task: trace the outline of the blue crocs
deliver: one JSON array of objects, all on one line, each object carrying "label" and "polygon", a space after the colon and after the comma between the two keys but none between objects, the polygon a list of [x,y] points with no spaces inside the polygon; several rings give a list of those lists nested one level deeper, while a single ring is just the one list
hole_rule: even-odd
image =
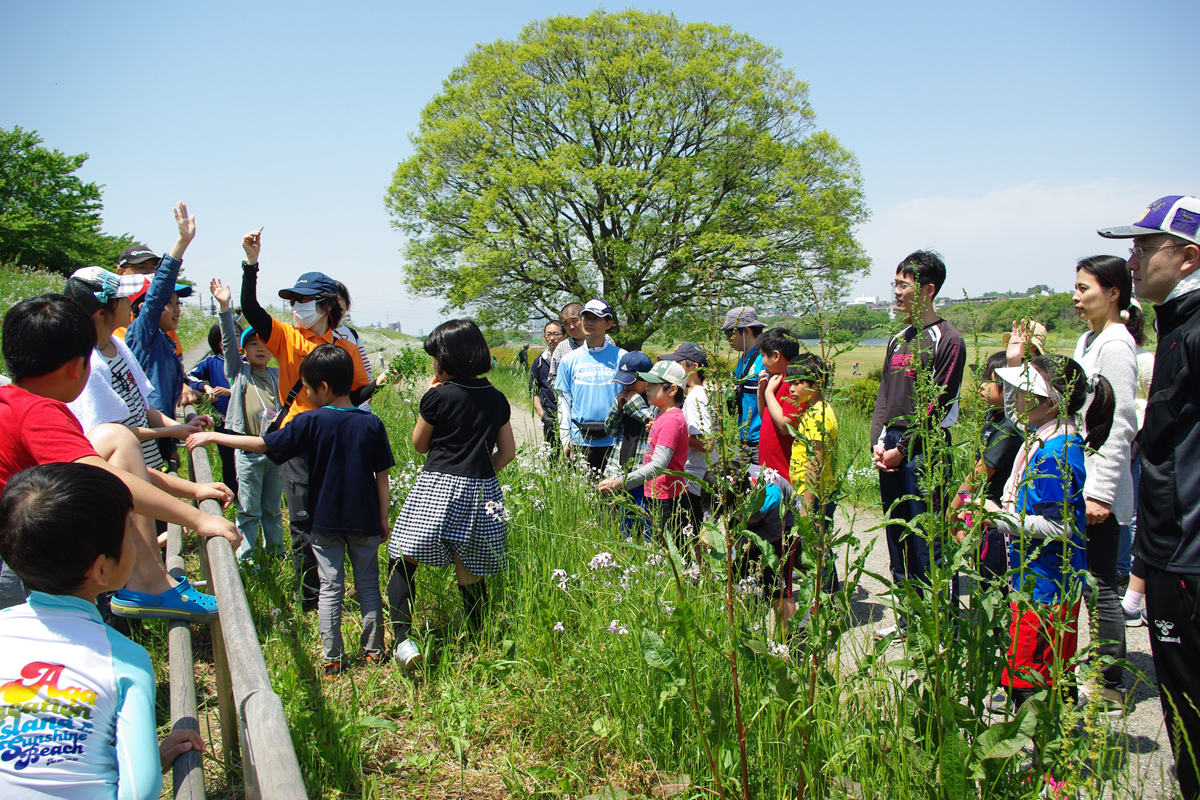
[{"label": "blue crocs", "polygon": [[198,623],[210,623],[219,619],[216,597],[200,592],[193,588],[186,578],[180,578],[176,587],[161,594],[154,595],[123,589],[111,597],[110,606],[113,613],[122,617],[141,618],[166,618]]}]

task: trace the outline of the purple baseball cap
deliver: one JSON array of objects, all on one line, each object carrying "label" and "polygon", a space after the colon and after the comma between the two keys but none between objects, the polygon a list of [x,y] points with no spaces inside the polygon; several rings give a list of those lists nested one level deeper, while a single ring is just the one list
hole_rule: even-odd
[{"label": "purple baseball cap", "polygon": [[1200,245],[1200,200],[1192,196],[1165,196],[1154,201],[1146,208],[1141,219],[1129,226],[1102,228],[1097,231],[1100,236],[1108,238],[1127,238],[1160,234],[1169,234]]}]

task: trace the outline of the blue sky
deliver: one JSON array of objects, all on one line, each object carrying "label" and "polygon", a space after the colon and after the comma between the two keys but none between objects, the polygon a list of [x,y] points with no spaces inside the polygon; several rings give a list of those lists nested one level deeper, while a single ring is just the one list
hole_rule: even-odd
[{"label": "blue sky", "polygon": [[[345,280],[355,297],[357,323],[400,320],[406,331],[429,330],[442,318],[439,299],[409,299],[402,290],[402,236],[390,226],[382,198],[396,164],[411,153],[409,137],[442,81],[477,43],[513,38],[532,20],[563,13],[587,14],[594,3],[81,3],[5,1],[0,7],[0,126],[36,129],[52,148],[91,154],[82,175],[104,185],[105,224],[110,233],[132,232],[156,249],[167,249],[174,235],[170,206],[182,198],[196,215],[199,234],[184,262],[190,278],[237,280],[241,233],[265,224],[261,285],[265,295],[310,269]],[[1066,289],[1077,257],[1123,250],[1095,235],[1096,226],[1131,223],[1149,201],[1165,194],[1200,194],[1200,162],[1195,155],[1200,116],[1192,43],[1200,26],[1200,3],[906,3],[864,2],[684,3],[635,6],[672,11],[683,20],[728,24],[782,51],[784,63],[808,84],[818,124],[859,156],[871,219],[858,233],[874,265],[855,293],[884,295],[896,262],[918,246],[941,250],[950,270],[944,293],[1018,289],[1041,283]]]}]

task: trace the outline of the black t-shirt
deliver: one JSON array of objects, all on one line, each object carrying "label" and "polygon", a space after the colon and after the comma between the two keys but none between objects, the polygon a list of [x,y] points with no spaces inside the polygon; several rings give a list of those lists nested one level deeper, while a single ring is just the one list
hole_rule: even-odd
[{"label": "black t-shirt", "polygon": [[483,378],[456,378],[427,391],[420,401],[420,414],[433,428],[431,447],[424,466],[427,471],[472,478],[488,478],[496,476],[491,459],[500,429],[510,420],[510,406],[504,395]]},{"label": "black t-shirt", "polygon": [[383,536],[376,474],[388,470],[395,462],[384,425],[376,415],[358,409],[323,407],[298,414],[284,427],[264,437],[268,449],[267,456],[273,462],[282,463],[300,455],[306,456],[309,464],[309,513],[312,520],[312,532],[328,536]]},{"label": "black t-shirt", "polygon": [[1022,439],[1012,423],[1001,410],[988,411],[981,433],[982,461],[996,472],[988,482],[986,489],[986,497],[1000,506],[1004,489],[1012,470],[1015,459],[1022,445]]}]

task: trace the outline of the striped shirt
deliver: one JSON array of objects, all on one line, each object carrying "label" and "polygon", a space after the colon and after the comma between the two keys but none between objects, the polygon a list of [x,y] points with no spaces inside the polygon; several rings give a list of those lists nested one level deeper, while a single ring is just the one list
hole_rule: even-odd
[{"label": "striped shirt", "polygon": [[[110,385],[125,404],[129,411],[129,416],[120,423],[130,427],[150,428],[147,409],[142,395],[126,361],[119,351],[112,357],[101,355],[109,366],[112,378]],[[157,470],[163,466],[163,459],[156,440],[149,439],[141,442],[143,457],[147,468]]]}]

